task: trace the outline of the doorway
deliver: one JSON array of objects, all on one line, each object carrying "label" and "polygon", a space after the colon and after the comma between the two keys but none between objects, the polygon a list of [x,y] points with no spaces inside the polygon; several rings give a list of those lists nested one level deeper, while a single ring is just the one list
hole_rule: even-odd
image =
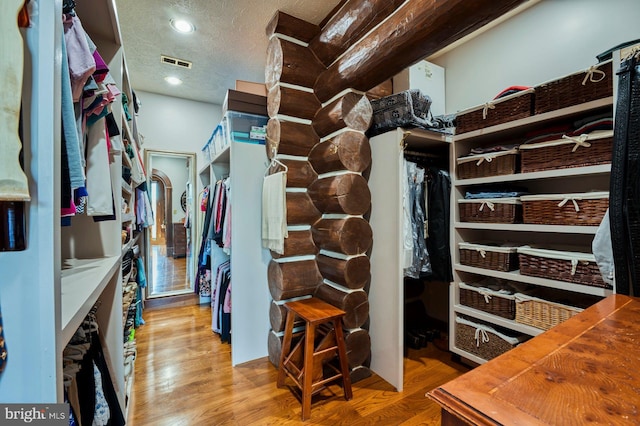
[{"label": "doorway", "polygon": [[147,275],[147,298],[154,298],[187,294],[193,292],[196,262],[194,254],[194,244],[197,233],[196,224],[192,216],[194,209],[193,203],[195,199],[195,153],[155,150],[145,150],[146,163],[149,178],[148,183],[154,220],[147,230],[145,240],[146,256],[148,260]]}]

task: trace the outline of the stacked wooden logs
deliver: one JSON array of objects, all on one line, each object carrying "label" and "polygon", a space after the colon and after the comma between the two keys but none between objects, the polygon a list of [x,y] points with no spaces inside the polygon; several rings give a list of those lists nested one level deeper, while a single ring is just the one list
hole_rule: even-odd
[{"label": "stacked wooden logs", "polygon": [[372,243],[372,231],[364,216],[370,208],[370,194],[367,182],[362,173],[370,166],[371,156],[368,138],[364,134],[372,120],[372,108],[365,94],[347,91],[322,105],[318,100],[313,89],[316,79],[327,67],[310,47],[317,44],[319,51],[327,47],[319,40],[324,37],[321,28],[278,11],[267,27],[267,34],[270,38],[265,75],[268,92],[267,154],[270,159],[275,156],[287,166],[287,221],[289,236],[285,241],[284,254],[271,253],[273,258],[268,267],[268,286],[273,299],[270,311],[271,330],[269,338],[269,358],[276,366],[279,361],[286,311],[283,303],[294,298],[316,296],[346,311],[343,321],[352,382],[369,376],[370,340],[366,325],[369,313],[368,297],[365,291],[370,279],[370,265],[367,253]]},{"label": "stacked wooden logs", "polygon": [[[290,298],[315,295],[345,310],[344,327],[348,329],[347,344],[353,382],[370,375],[367,365],[370,352],[370,339],[367,331],[369,264],[366,254],[372,243],[371,227],[363,217],[369,208],[370,194],[363,173],[370,164],[370,145],[364,134],[371,119],[371,107],[363,93],[352,90],[370,91],[410,65],[465,36],[521,4],[526,0],[450,0],[443,2],[432,0],[341,0],[320,27],[278,11],[266,28],[270,40],[265,74],[268,94],[267,156],[276,156],[288,165],[287,220],[290,232],[282,255],[275,255],[268,271],[269,287],[274,300],[271,311],[272,331],[269,340],[269,357],[276,366],[279,361],[284,314],[282,304]],[[378,93],[390,94],[382,87]]]}]

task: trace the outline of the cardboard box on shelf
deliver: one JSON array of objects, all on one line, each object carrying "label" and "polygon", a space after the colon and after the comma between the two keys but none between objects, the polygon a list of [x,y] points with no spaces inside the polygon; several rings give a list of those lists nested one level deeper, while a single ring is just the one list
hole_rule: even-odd
[{"label": "cardboard box on shelf", "polygon": [[235,90],[229,89],[222,106],[222,111],[224,115],[227,111],[233,111],[266,116],[268,115],[267,110],[267,100],[266,96],[262,96],[250,93],[247,93]]},{"label": "cardboard box on shelf", "polygon": [[251,82],[242,80],[236,80],[235,89],[237,91],[254,94],[266,97],[267,93],[266,84],[262,83]]}]

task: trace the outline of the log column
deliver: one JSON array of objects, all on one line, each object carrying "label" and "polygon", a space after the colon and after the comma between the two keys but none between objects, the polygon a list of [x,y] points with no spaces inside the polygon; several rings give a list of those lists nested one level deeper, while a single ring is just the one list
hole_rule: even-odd
[{"label": "log column", "polygon": [[315,243],[321,251],[317,258],[317,263],[324,282],[315,290],[315,296],[345,311],[343,324],[347,332],[349,365],[353,382],[369,376],[368,364],[371,350],[369,336],[366,326],[369,313],[368,296],[366,292],[370,279],[370,262],[366,253],[372,242],[371,228],[363,216],[370,208],[371,196],[366,179],[361,175],[371,163],[371,152],[368,139],[364,133],[370,126],[373,110],[365,94],[349,92],[326,104],[318,111],[313,120],[313,128],[322,140],[310,151],[309,160],[318,175],[318,179],[308,187],[308,193],[315,206],[322,214],[333,216],[321,220],[314,225],[312,232]]},{"label": "log column", "polygon": [[321,105],[314,93],[313,84],[325,67],[307,47],[308,42],[321,31],[317,26],[278,11],[268,25],[266,31],[269,38],[265,79],[268,91],[267,107],[268,115],[266,150],[269,159],[276,158],[287,167],[287,192],[286,197],[288,236],[285,240],[283,254],[271,252],[272,258],[268,268],[268,286],[273,300],[270,311],[271,330],[268,341],[269,359],[277,366],[279,362],[286,311],[283,304],[292,298],[310,297],[323,280],[316,258],[319,251],[312,236],[311,227],[321,219],[321,213],[314,204],[307,190],[317,179],[317,174],[308,159],[309,153],[321,141],[312,125],[312,120],[320,109]]},{"label": "log column", "polygon": [[[296,196],[305,207],[290,215],[301,221],[300,210],[309,213],[309,201],[318,212],[318,216],[310,215],[307,223],[321,215],[332,214],[313,223],[312,234],[316,247],[322,250],[306,267],[308,274],[320,276],[322,283],[316,287],[314,295],[347,311],[344,322],[351,348],[349,358],[352,383],[369,376],[370,340],[366,331],[369,307],[367,294],[368,260],[362,259],[371,245],[371,229],[363,217],[368,208],[369,194],[365,179],[361,175],[370,162],[370,149],[364,134],[371,122],[371,106],[363,93],[384,82],[410,65],[473,31],[524,2],[524,0],[417,0],[407,1],[343,0],[322,23],[322,30],[278,12],[267,28],[268,36],[278,33],[297,38],[297,43],[272,37],[269,46],[265,78],[270,94],[270,121],[267,133],[269,158],[276,153],[308,157],[317,177],[304,197]],[[278,351],[279,337],[273,331],[269,339],[270,359],[277,359],[271,352]],[[318,99],[323,105],[312,118],[312,126],[306,126]],[[286,266],[272,268],[295,283],[295,278],[284,272]],[[293,120],[296,125],[285,123],[290,114],[297,114],[302,120]],[[302,186],[308,180],[295,179]]]}]

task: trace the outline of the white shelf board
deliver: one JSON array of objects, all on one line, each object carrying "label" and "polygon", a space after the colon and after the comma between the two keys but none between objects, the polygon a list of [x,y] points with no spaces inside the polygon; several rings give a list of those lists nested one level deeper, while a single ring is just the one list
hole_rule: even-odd
[{"label": "white shelf board", "polygon": [[121,218],[121,222],[124,223],[131,222],[135,219],[135,215],[132,213],[126,213],[128,214],[123,214]]},{"label": "white shelf board", "polygon": [[131,268],[129,272],[129,273],[124,276],[122,282],[124,287],[129,281],[129,277],[130,278],[133,271],[133,268]]},{"label": "white shelf board", "polygon": [[461,134],[455,136],[454,140],[457,142],[485,135],[492,135],[511,130],[516,129],[524,128],[551,120],[563,118],[584,112],[613,105],[613,96],[604,98],[565,108],[516,120]]},{"label": "white shelf board", "polygon": [[120,265],[120,256],[114,256],[96,259],[70,259],[65,262],[71,267],[61,270],[61,337],[63,345],[69,342],[71,338],[99,297],[110,280],[117,271]]},{"label": "white shelf board", "polygon": [[200,176],[207,175],[209,174],[210,163],[208,161],[198,172],[199,177]]},{"label": "white shelf board", "polygon": [[553,280],[531,276],[521,275],[519,271],[505,272],[467,266],[468,265],[455,264],[453,268],[457,271],[510,280],[536,285],[586,294],[602,297],[606,297],[614,293],[612,290],[603,288],[578,284],[562,281]]},{"label": "white shelf board", "polygon": [[459,304],[456,304],[453,311],[482,320],[531,336],[535,336],[545,331],[540,329],[523,324],[515,322],[517,321],[507,319],[499,316],[494,315]]},{"label": "white shelf board", "polygon": [[215,164],[216,163],[224,163],[226,164],[230,162],[230,145],[226,145],[221,152],[216,154],[216,156],[212,159],[211,163]]},{"label": "white shelf board", "polygon": [[[130,195],[132,194],[132,189],[131,185],[127,183],[123,178],[121,181],[122,191]],[[125,155],[126,157],[126,152]]]},{"label": "white shelf board", "polygon": [[451,143],[453,139],[453,135],[434,131],[417,128],[408,129],[400,128],[398,130],[402,132],[405,136],[404,141],[410,149],[413,148],[426,148]]},{"label": "white shelf board", "polygon": [[595,235],[598,228],[597,226],[579,226],[557,225],[520,224],[496,223],[455,222],[454,227],[458,229],[496,230],[512,231],[535,232],[561,233]]},{"label": "white shelf board", "polygon": [[131,238],[122,248],[122,255],[123,255],[137,243],[139,238],[141,234],[139,232],[135,237]]},{"label": "white shelf board", "polygon": [[126,150],[123,150],[122,155],[122,159],[123,165],[125,165],[130,168],[133,166],[131,160],[126,152]]},{"label": "white shelf board", "polygon": [[482,184],[521,181],[538,180],[569,177],[576,176],[583,176],[601,174],[608,174],[611,170],[611,164],[605,164],[601,165],[584,167],[559,169],[536,172],[520,173],[479,178],[467,179],[458,180],[454,179],[454,186],[462,186]]},{"label": "white shelf board", "polygon": [[450,341],[452,342],[450,346],[450,351],[460,356],[476,363],[477,364],[483,364],[487,362],[488,361],[484,359],[456,347],[455,348],[455,344],[454,340]]},{"label": "white shelf board", "polygon": [[131,129],[127,120],[123,118],[122,123],[123,123],[122,127],[124,130],[129,141],[133,144],[134,150],[137,150],[137,142]]}]

